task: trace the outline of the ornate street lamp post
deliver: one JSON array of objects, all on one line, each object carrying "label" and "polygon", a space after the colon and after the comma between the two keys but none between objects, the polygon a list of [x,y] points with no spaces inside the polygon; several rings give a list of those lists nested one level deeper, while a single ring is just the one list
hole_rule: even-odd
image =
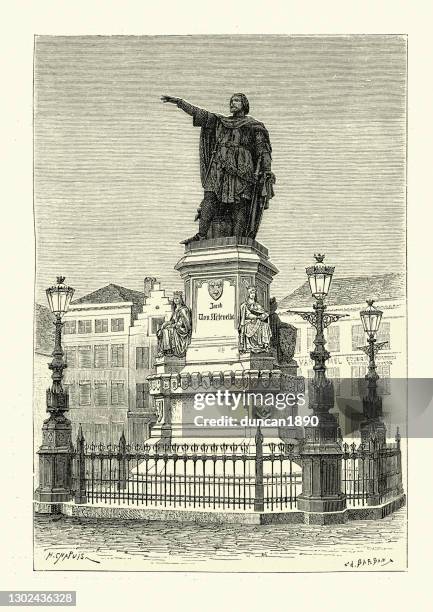
[{"label": "ornate street lamp post", "polygon": [[382,419],[382,398],[378,395],[377,384],[379,377],[376,370],[375,355],[383,348],[387,346],[388,342],[377,342],[376,338],[382,318],[383,312],[373,306],[375,300],[367,300],[368,307],[364,310],[360,312],[360,316],[364,330],[367,335],[367,345],[357,348],[365,352],[369,359],[368,371],[365,377],[367,384],[367,394],[363,396],[363,412],[366,419],[361,425],[361,442],[367,442],[373,435],[381,442],[386,442],[386,429]]},{"label": "ornate street lamp post", "polygon": [[331,356],[325,347],[326,343],[324,335],[324,329],[347,314],[326,313],[325,300],[331,285],[334,267],[324,264],[324,255],[315,254],[316,263],[306,269],[312,295],[315,300],[312,312],[289,310],[290,313],[299,315],[316,329],[314,343],[315,349],[309,354],[314,363],[314,378],[309,383],[309,407],[318,418],[318,426],[305,426],[305,436],[301,452],[303,468],[302,492],[298,499],[298,508],[308,513],[309,521],[321,523],[344,521],[341,512],[346,506],[346,499],[341,490],[342,451],[338,441],[338,421],[329,411],[334,405],[334,391],[333,384],[326,376],[326,362]]},{"label": "ornate street lamp post", "polygon": [[332,381],[328,380],[326,376],[326,361],[330,358],[330,354],[325,347],[326,343],[324,335],[324,329],[347,314],[325,313],[327,306],[323,303],[329,291],[335,267],[323,264],[325,256],[320,254],[314,255],[316,263],[306,269],[312,295],[316,301],[313,305],[313,312],[291,310],[286,311],[300,316],[311,324],[316,330],[314,342],[315,349],[309,354],[314,363],[314,378],[309,385],[309,406],[320,419],[322,433],[327,421],[333,423],[336,418],[329,414],[329,410],[334,406],[334,394]]},{"label": "ornate street lamp post", "polygon": [[39,456],[39,486],[35,493],[36,501],[54,504],[69,500],[71,496],[71,451],[72,447],[71,434],[71,424],[64,414],[68,409],[68,396],[62,385],[63,371],[67,366],[64,360],[64,355],[61,344],[61,336],[63,324],[62,318],[68,310],[70,302],[75,290],[64,284],[65,278],[60,276],[57,280],[57,284],[46,290],[47,297],[50,309],[55,318],[55,343],[51,362],[48,367],[52,372],[52,385],[47,391],[46,396],[47,410],[49,417],[44,423],[42,429],[42,444],[38,452]]}]

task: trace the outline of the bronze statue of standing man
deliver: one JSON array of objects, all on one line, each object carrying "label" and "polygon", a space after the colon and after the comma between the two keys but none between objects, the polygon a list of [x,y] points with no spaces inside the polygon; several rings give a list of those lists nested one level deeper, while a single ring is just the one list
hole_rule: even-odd
[{"label": "bronze statue of standing man", "polygon": [[249,105],[247,97],[240,92],[232,96],[230,100],[231,117],[216,114],[194,106],[179,98],[168,96],[162,96],[161,101],[175,104],[185,112],[193,117],[193,125],[201,127],[200,142],[200,162],[201,180],[204,191],[204,197],[198,212],[199,230],[197,234],[183,242],[184,244],[208,238],[212,222],[216,220],[228,219],[229,223],[213,230],[213,237],[225,236],[248,237],[255,238],[260,224],[263,211],[274,194],[273,189],[275,178],[271,171],[271,146],[268,132],[263,124],[248,115]]}]

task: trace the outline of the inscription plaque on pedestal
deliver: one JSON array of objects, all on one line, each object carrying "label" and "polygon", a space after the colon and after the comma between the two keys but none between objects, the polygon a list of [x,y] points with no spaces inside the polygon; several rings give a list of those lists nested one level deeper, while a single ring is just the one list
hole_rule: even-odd
[{"label": "inscription plaque on pedestal", "polygon": [[221,290],[218,298],[212,298],[211,291],[214,286],[211,281],[197,281],[195,313],[195,329],[197,336],[202,338],[207,337],[226,337],[233,336],[236,332],[236,300],[234,280],[228,280],[224,279],[221,283]]}]

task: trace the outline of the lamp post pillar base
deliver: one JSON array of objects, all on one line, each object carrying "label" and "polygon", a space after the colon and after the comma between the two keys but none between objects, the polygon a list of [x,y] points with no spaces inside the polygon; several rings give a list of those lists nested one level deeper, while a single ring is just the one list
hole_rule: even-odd
[{"label": "lamp post pillar base", "polygon": [[303,471],[302,486],[302,492],[298,499],[298,509],[305,512],[318,513],[340,512],[346,509],[346,497],[341,490],[341,478],[343,453],[337,441],[337,423],[332,415],[327,415],[326,426],[311,427],[305,428],[305,442],[301,451]]},{"label": "lamp post pillar base", "polygon": [[52,412],[49,418],[45,421],[42,429],[43,437],[42,445],[38,451],[39,459],[39,486],[35,493],[36,501],[47,503],[59,503],[72,500],[72,455],[73,451],[72,442],[72,429],[71,422],[62,413]]}]

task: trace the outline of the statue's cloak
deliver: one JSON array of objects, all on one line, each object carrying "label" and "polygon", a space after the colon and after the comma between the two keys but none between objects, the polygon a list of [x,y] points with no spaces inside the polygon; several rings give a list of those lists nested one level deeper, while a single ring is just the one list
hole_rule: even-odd
[{"label": "statue's cloak", "polygon": [[[200,156],[200,172],[203,189],[204,188],[210,165],[217,142],[217,127],[219,121],[226,129],[235,129],[246,128],[250,130],[259,131],[262,135],[270,154],[272,149],[268,132],[263,123],[259,122],[251,116],[247,116],[238,118],[234,117],[227,117],[208,112],[203,110],[203,116],[194,117],[193,125],[201,127],[199,152]],[[257,165],[257,156],[259,152],[257,149],[252,151],[254,167]]]}]

